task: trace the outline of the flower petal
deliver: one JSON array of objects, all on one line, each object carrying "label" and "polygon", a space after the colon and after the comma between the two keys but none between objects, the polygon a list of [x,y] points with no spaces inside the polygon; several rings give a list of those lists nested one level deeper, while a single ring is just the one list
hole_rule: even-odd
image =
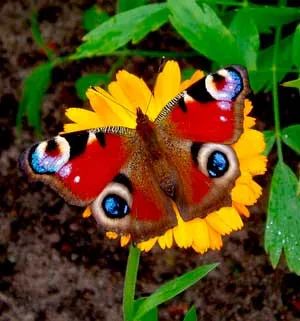
[{"label": "flower petal", "polygon": [[237,202],[233,201],[233,204],[232,204],[237,211],[241,214],[248,218],[250,215],[250,213],[247,207],[244,205]]},{"label": "flower petal", "polygon": [[197,252],[202,253],[206,252],[210,245],[210,242],[209,233],[206,221],[203,219],[197,219],[197,218],[190,222],[190,224],[193,224],[193,242],[192,246],[195,250]]},{"label": "flower petal", "polygon": [[250,129],[248,129],[243,133],[239,139],[233,146],[234,149],[239,159],[249,158],[250,157],[255,156],[262,153],[265,149],[265,144],[264,137],[262,133],[256,130]]},{"label": "flower petal", "polygon": [[137,246],[141,251],[145,251],[146,252],[150,251],[155,244],[156,244],[158,237],[153,237],[155,238],[150,238],[149,240],[138,243]]},{"label": "flower petal", "polygon": [[242,173],[242,175],[236,180],[236,184],[231,193],[232,199],[233,201],[246,205],[253,205],[257,200],[260,196],[262,192],[262,190],[261,186],[256,183],[252,178],[251,174]]},{"label": "flower petal", "polygon": [[196,71],[192,76],[191,78],[182,82],[180,86],[180,91],[182,91],[186,89],[193,84],[204,77],[205,76],[203,71],[199,70],[196,70]]},{"label": "flower petal", "polygon": [[120,240],[120,244],[122,248],[123,247],[127,245],[130,241],[131,237],[130,234],[126,234],[128,235],[122,235]]},{"label": "flower petal", "polygon": [[221,235],[216,231],[208,224],[207,226],[210,240],[210,248],[213,250],[219,250],[222,246],[223,245]]},{"label": "flower petal", "polygon": [[154,95],[156,103],[158,109],[152,113],[157,113],[156,117],[166,104],[180,92],[180,82],[181,78],[180,69],[178,63],[174,61],[168,61],[165,65],[162,71],[158,76],[156,82],[154,90]]},{"label": "flower petal", "polygon": [[237,211],[234,207],[222,207],[217,213],[220,218],[224,221],[226,225],[230,227],[231,231],[235,231],[240,229],[243,227],[243,223],[240,216]]},{"label": "flower petal", "polygon": [[257,175],[261,175],[265,173],[267,168],[267,158],[263,155],[256,155],[255,157],[245,158],[247,159],[242,159],[240,162],[240,168],[242,172],[244,171],[248,172],[252,175],[254,176]]},{"label": "flower petal", "polygon": [[[218,215],[218,211],[217,211],[209,214],[205,219],[205,220],[210,226],[212,228],[217,232],[222,235],[224,235],[229,234],[232,230],[230,226],[224,221],[220,215]],[[226,210],[228,210],[227,206],[225,209]]]},{"label": "flower petal", "polygon": [[88,206],[87,206],[82,214],[82,217],[85,218],[90,217],[92,215],[91,208]]},{"label": "flower petal", "polygon": [[107,233],[105,234],[108,239],[117,239],[118,238],[118,234],[115,232],[107,231],[109,232],[105,232]]}]

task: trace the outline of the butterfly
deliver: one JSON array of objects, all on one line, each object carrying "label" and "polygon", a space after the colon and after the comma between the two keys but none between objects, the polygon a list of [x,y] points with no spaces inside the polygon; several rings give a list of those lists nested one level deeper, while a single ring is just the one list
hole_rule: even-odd
[{"label": "butterfly", "polygon": [[206,76],[178,94],[165,105],[153,121],[139,106],[133,115],[136,128],[120,126],[109,126],[63,134],[37,144],[26,150],[21,157],[21,166],[32,181],[43,181],[56,191],[70,204],[84,207],[89,205],[97,222],[103,226],[106,231],[114,231],[121,235],[130,235],[133,242],[140,242],[155,236],[160,236],[177,224],[175,206],[185,222],[198,217],[202,218],[224,206],[231,206],[231,191],[240,172],[238,159],[231,145],[238,140],[243,131],[243,117],[244,101],[250,91],[247,73],[243,67],[235,65],[226,67]]}]

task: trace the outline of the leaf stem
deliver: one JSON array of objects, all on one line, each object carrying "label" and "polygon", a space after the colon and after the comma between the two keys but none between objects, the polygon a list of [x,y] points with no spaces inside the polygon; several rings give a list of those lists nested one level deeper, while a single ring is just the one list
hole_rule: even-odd
[{"label": "leaf stem", "polygon": [[132,321],[133,317],[134,301],[136,284],[140,255],[141,251],[137,248],[132,245],[130,245],[125,276],[124,286],[123,293],[123,315],[124,321]]}]

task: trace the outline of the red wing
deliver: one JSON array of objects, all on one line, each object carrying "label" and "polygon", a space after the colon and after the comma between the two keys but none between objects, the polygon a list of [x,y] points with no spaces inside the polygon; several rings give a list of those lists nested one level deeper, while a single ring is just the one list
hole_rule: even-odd
[{"label": "red wing", "polygon": [[127,137],[114,134],[105,134],[100,132],[86,131],[80,131],[61,135],[33,146],[24,153],[21,159],[21,165],[29,176],[34,180],[46,183],[64,197],[70,204],[81,206],[85,206],[95,199],[102,190],[113,178],[119,171],[123,167],[129,156],[126,143]]},{"label": "red wing", "polygon": [[230,144],[236,141],[240,135],[243,129],[243,109],[245,96],[250,92],[248,81],[247,73],[242,67],[236,66],[231,66],[208,75],[195,83],[168,103],[164,108],[155,121],[165,123],[165,119],[175,127],[175,131],[178,136],[182,138],[200,142],[209,142]]}]

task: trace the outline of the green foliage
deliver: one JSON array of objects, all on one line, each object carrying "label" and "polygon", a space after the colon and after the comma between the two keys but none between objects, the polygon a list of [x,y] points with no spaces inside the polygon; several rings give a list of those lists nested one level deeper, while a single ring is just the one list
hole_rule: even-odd
[{"label": "green foliage", "polygon": [[271,130],[268,130],[263,132],[266,144],[266,149],[265,147],[264,155],[269,155],[275,142],[276,137],[275,136],[275,132]]},{"label": "green foliage", "polygon": [[145,0],[129,0],[131,1],[125,0],[118,0],[117,3],[117,13],[119,13],[127,11],[135,8],[146,4],[149,1]]},{"label": "green foliage", "polygon": [[[215,67],[226,64],[244,64],[249,72],[251,86],[254,92],[272,90],[274,115],[274,131],[265,131],[267,146],[264,154],[268,154],[275,144],[278,156],[278,161],[273,176],[268,214],[268,227],[266,231],[266,249],[270,255],[272,264],[276,266],[283,249],[287,259],[288,266],[299,274],[299,265],[295,255],[298,246],[294,236],[300,231],[298,223],[288,225],[287,211],[292,217],[299,213],[299,196],[296,196],[296,185],[300,189],[297,178],[283,161],[282,142],[299,154],[299,125],[293,125],[281,130],[280,125],[278,91],[278,83],[291,71],[299,74],[300,62],[300,24],[295,28],[300,19],[300,9],[287,6],[285,1],[280,0],[277,6],[259,4],[255,1],[219,0],[189,0],[185,1],[169,0],[159,3],[148,4],[146,0],[137,0],[131,1],[119,0],[116,14],[107,20],[108,16],[94,5],[83,14],[83,25],[89,32],[83,37],[83,41],[74,54],[64,57],[55,57],[53,52],[46,45],[40,32],[35,11],[31,17],[31,26],[33,37],[38,46],[46,53],[49,61],[36,67],[24,81],[21,101],[17,119],[18,128],[20,128],[23,116],[27,116],[29,124],[38,132],[40,131],[40,106],[51,79],[51,70],[55,65],[80,59],[107,55],[120,57],[121,61],[128,56],[141,55],[149,57],[185,57],[201,55],[209,59]],[[172,27],[175,33],[191,47],[189,51],[167,52],[137,49],[135,45],[145,39],[150,32],[158,30],[167,23]],[[75,83],[79,94],[83,98],[83,92],[89,85],[105,83],[110,79],[112,72],[107,78],[101,74],[84,76]],[[151,296],[138,305],[137,312],[142,311],[154,298]],[[300,87],[300,79],[282,84],[287,87]],[[270,41],[267,46],[259,42],[267,32]],[[290,192],[289,205],[287,203],[288,195],[281,192],[286,183]],[[282,30],[288,23],[290,32],[282,34]],[[133,300],[129,314],[134,312]]]},{"label": "green foliage", "polygon": [[197,321],[197,316],[195,307],[193,306],[187,313],[183,321]]},{"label": "green foliage", "polygon": [[86,98],[86,91],[90,86],[94,86],[98,85],[99,86],[103,85],[107,85],[110,80],[110,78],[107,74],[99,73],[90,73],[92,74],[85,75],[78,79],[75,84],[77,95],[83,100],[87,99]]},{"label": "green foliage", "polygon": [[23,116],[26,115],[27,116],[29,125],[33,126],[39,134],[41,129],[40,124],[40,107],[42,103],[44,94],[49,86],[51,78],[51,72],[54,65],[50,62],[40,64],[40,65],[33,70],[26,79],[23,84],[23,90],[17,117],[17,127],[21,130]]},{"label": "green foliage", "polygon": [[270,256],[271,262],[274,267],[278,264],[282,251],[284,250],[288,265],[291,270],[299,274],[300,272],[300,242],[299,238],[300,226],[300,197],[296,195],[298,181],[296,176],[290,168],[283,162],[279,161],[275,168],[271,184],[270,199],[269,199],[267,223],[265,237],[265,247]]},{"label": "green foliage", "polygon": [[144,315],[159,305],[169,300],[187,289],[193,285],[205,276],[211,271],[216,268],[217,264],[212,264],[208,265],[201,266],[173,280],[168,282],[161,286],[161,287],[148,297],[145,300],[138,309],[135,314],[133,318],[134,321],[138,321]]},{"label": "green foliage", "polygon": [[[143,315],[139,320],[140,321],[157,321],[158,319],[158,309],[159,308],[155,307],[153,309]],[[146,298],[139,298],[134,301],[134,311],[133,315],[136,315],[136,313],[143,303],[145,302]]]},{"label": "green foliage", "polygon": [[287,145],[297,153],[300,154],[300,125],[290,125],[292,126],[287,127],[282,130],[281,135],[283,142]]},{"label": "green foliage", "polygon": [[[114,51],[125,45],[130,41],[140,39],[141,34],[139,28],[143,25],[143,34],[144,36],[151,31],[155,30],[168,20],[168,12],[164,4],[150,4],[145,6],[140,7],[124,12],[120,13],[98,26],[83,37],[84,43],[78,47],[76,53],[72,55],[72,59],[78,59],[90,57],[112,53]],[[157,26],[155,21],[148,17],[153,17],[153,15],[161,15],[160,22]]]},{"label": "green foliage", "polygon": [[96,5],[95,5],[91,7],[84,12],[82,20],[83,26],[86,31],[90,31],[94,29],[101,24],[109,19],[109,15],[98,6]]},{"label": "green foliage", "polygon": [[282,83],[282,86],[286,87],[299,88],[300,88],[300,78],[293,80]]}]

